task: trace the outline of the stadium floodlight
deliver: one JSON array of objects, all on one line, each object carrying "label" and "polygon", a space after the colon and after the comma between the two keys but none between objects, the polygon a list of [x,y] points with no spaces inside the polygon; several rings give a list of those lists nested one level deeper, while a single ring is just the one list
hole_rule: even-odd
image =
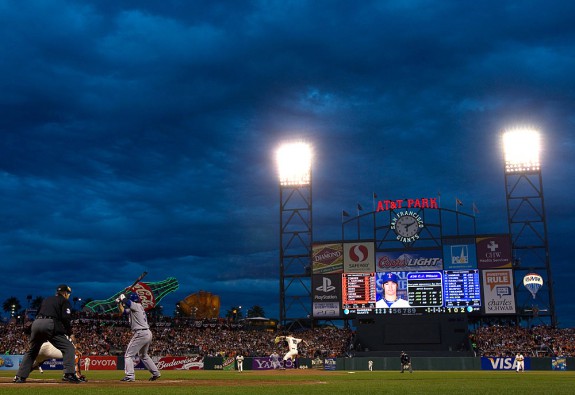
[{"label": "stadium floodlight", "polygon": [[536,172],[540,170],[540,136],[538,131],[532,128],[517,128],[506,131],[503,135],[503,142],[505,166],[505,173],[515,173]]},{"label": "stadium floodlight", "polygon": [[277,159],[279,174],[280,186],[298,186],[309,185],[311,182],[311,170],[312,152],[311,147],[308,143],[298,142],[296,143],[287,143],[281,146],[277,152]]}]

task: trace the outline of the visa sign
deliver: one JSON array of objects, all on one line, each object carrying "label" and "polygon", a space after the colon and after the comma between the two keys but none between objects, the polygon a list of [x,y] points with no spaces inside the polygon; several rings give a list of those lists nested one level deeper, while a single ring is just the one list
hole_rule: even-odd
[{"label": "visa sign", "polygon": [[[515,370],[517,366],[516,365],[515,357],[481,357],[481,370]],[[526,357],[524,360],[525,370],[530,370],[530,358]]]}]

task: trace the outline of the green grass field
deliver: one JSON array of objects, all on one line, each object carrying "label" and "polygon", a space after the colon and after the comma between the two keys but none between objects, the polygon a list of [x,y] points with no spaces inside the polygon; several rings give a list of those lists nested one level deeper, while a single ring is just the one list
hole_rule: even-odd
[{"label": "green grass field", "polygon": [[123,371],[91,371],[85,373],[90,382],[76,385],[60,382],[61,372],[32,373],[26,384],[15,384],[11,382],[14,372],[0,370],[0,394],[138,394],[244,394],[248,395],[317,394],[400,394],[404,395],[419,394],[575,394],[575,373],[571,371],[562,372],[546,371],[530,371],[523,373],[503,371],[416,371],[412,374],[386,371],[362,372],[301,370],[295,371],[268,371],[264,372],[246,371],[242,373],[223,371],[170,371],[162,371],[162,378],[155,382],[148,382],[149,373],[137,371],[137,381],[132,383],[122,383],[118,381],[123,377]]}]

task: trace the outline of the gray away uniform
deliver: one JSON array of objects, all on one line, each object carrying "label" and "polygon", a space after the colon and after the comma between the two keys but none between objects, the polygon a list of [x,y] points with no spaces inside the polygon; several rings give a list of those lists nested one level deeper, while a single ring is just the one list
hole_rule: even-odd
[{"label": "gray away uniform", "polygon": [[145,311],[141,304],[125,298],[124,303],[126,307],[125,313],[129,313],[129,319],[131,324],[131,328],[134,333],[131,340],[128,345],[125,354],[125,377],[134,379],[135,375],[134,370],[134,356],[139,355],[140,359],[148,370],[154,376],[160,376],[160,372],[155,364],[148,354],[148,350],[152,340],[152,334],[149,328]]}]

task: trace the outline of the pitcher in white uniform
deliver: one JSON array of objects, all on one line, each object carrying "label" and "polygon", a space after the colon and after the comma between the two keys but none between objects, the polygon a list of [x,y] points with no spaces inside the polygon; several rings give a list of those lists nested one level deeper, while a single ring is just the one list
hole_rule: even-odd
[{"label": "pitcher in white uniform", "polygon": [[298,344],[302,342],[306,345],[308,345],[308,343],[301,339],[290,336],[280,336],[275,338],[279,340],[279,341],[284,340],[287,342],[289,350],[283,358],[284,363],[281,369],[285,369],[285,363],[289,358],[292,362],[294,368],[297,368],[295,361],[296,357],[298,354]]}]

